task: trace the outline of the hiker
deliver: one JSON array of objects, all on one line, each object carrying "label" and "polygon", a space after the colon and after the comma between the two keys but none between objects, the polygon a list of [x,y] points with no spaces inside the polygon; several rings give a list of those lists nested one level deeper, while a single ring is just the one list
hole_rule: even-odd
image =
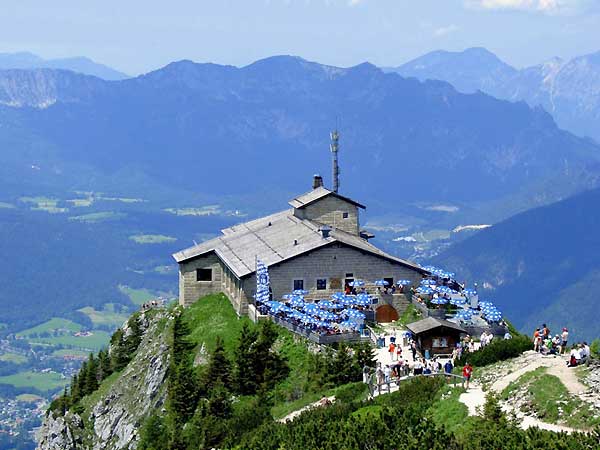
[{"label": "hiker", "polygon": [[416,359],[413,366],[413,373],[415,376],[424,374],[423,373],[423,365],[420,359]]},{"label": "hiker", "polygon": [[388,351],[390,355],[390,358],[393,362],[394,359],[396,348],[395,344],[392,341],[389,345]]},{"label": "hiker", "polygon": [[468,361],[467,361],[462,371],[463,375],[463,384],[467,383],[465,389],[469,390],[469,385],[473,370],[473,368]]},{"label": "hiker", "polygon": [[581,359],[581,355],[580,351],[578,347],[575,347],[571,350],[569,360],[566,365],[569,367],[576,367]]},{"label": "hiker", "polygon": [[534,351],[539,352],[541,349],[541,335],[540,330],[538,327],[534,332],[533,337]]},{"label": "hiker", "polygon": [[416,359],[416,345],[414,341],[411,341],[410,345],[410,349],[412,354],[413,361],[417,360]]},{"label": "hiker", "polygon": [[567,327],[562,329],[561,340],[562,340],[561,345],[561,353],[564,353],[566,350],[568,343],[568,335],[569,335]]},{"label": "hiker", "polygon": [[384,385],[384,373],[380,365],[377,369],[376,374],[377,381],[378,393],[381,394],[381,387],[383,383]]},{"label": "hiker", "polygon": [[402,354],[402,349],[401,345],[397,345],[396,348],[396,358],[399,362],[401,360]]},{"label": "hiker", "polygon": [[590,348],[587,342],[583,342],[583,345],[580,351],[581,355],[581,364],[585,363],[589,365],[590,354],[591,356],[590,349]]},{"label": "hiker", "polygon": [[547,339],[550,334],[550,330],[544,322],[542,329],[542,337],[544,340]]},{"label": "hiker", "polygon": [[363,377],[363,383],[368,384],[369,378],[370,373],[371,369],[368,365],[365,364],[362,371]]},{"label": "hiker", "polygon": [[446,378],[449,383],[451,377],[449,376],[451,375],[454,368],[451,360],[448,360],[444,365],[444,373],[446,374]]},{"label": "hiker", "polygon": [[384,372],[385,382],[389,384],[390,380],[391,373],[391,369],[389,365],[386,365],[384,369]]}]

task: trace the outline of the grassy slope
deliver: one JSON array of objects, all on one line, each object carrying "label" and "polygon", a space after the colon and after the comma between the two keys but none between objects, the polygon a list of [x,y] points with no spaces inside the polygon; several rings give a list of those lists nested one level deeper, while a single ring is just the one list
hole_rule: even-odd
[{"label": "grassy slope", "polygon": [[507,399],[513,396],[522,394],[524,389],[529,400],[528,407],[542,420],[549,423],[557,423],[576,428],[585,429],[600,424],[600,419],[594,418],[588,405],[578,398],[571,395],[558,377],[546,373],[546,369],[542,368],[524,374],[506,387],[502,393],[502,398]]},{"label": "grassy slope", "polygon": [[24,371],[11,375],[0,377],[0,384],[6,384],[11,385],[17,388],[30,387],[43,392],[57,389],[65,386],[69,380],[62,378],[61,375],[55,372],[44,373],[28,371]]},{"label": "grassy slope", "polygon": [[22,331],[16,334],[19,337],[24,337],[46,332],[52,332],[56,330],[67,330],[72,332],[76,332],[81,330],[82,326],[81,325],[69,320],[61,318],[53,318],[41,324],[31,328]]}]

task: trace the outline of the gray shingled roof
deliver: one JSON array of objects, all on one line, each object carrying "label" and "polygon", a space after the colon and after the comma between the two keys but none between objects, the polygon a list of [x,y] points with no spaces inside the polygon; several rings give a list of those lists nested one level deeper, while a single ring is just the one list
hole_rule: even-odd
[{"label": "gray shingled roof", "polygon": [[366,209],[366,207],[359,203],[347,197],[345,197],[334,192],[321,186],[295,198],[290,201],[289,203],[292,207],[297,208],[302,208],[316,201],[329,195],[332,195],[343,200],[363,209]]},{"label": "gray shingled roof", "polygon": [[421,267],[413,263],[395,257],[384,252],[360,237],[340,230],[332,230],[328,238],[324,238],[319,231],[320,225],[312,221],[295,217],[292,209],[231,227],[223,230],[223,235],[216,238],[173,254],[174,259],[179,263],[214,251],[222,261],[240,278],[252,274],[255,270],[255,258],[259,259],[268,266],[273,265],[316,249],[338,242],[384,258],[388,260],[414,269],[420,272],[426,273]]},{"label": "gray shingled roof", "polygon": [[431,330],[442,326],[453,329],[463,333],[467,332],[463,328],[456,324],[443,319],[439,319],[431,317],[428,317],[419,321],[408,324],[406,326],[409,330],[415,334],[419,334],[423,332]]}]

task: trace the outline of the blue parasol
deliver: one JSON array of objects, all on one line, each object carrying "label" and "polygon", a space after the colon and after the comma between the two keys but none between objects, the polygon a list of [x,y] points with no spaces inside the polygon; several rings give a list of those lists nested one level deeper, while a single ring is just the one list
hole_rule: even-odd
[{"label": "blue parasol", "polygon": [[442,297],[436,297],[438,298],[433,298],[431,301],[432,304],[440,305],[447,304],[448,302],[448,300]]},{"label": "blue parasol", "polygon": [[402,280],[398,280],[396,284],[400,286],[404,286],[409,285],[412,283],[411,280],[408,280],[404,279]]},{"label": "blue parasol", "polygon": [[388,286],[389,284],[389,282],[385,280],[381,279],[379,279],[374,282],[375,287],[376,286]]},{"label": "blue parasol", "polygon": [[365,282],[361,280],[355,280],[349,283],[349,285],[353,287],[361,287],[365,286]]}]

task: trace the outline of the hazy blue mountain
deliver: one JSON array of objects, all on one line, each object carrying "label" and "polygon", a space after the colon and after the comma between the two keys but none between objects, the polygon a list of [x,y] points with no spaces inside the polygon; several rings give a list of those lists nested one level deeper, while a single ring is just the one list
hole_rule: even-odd
[{"label": "hazy blue mountain", "polygon": [[533,327],[547,322],[554,332],[565,326],[569,327],[573,338],[591,339],[600,335],[600,324],[597,320],[599,303],[597,293],[600,280],[600,233],[600,189],[595,189],[556,203],[524,212],[495,225],[452,247],[438,258],[438,263],[456,270],[470,282],[479,281],[481,298],[494,301],[517,326],[527,332],[533,332]]},{"label": "hazy blue mountain", "polygon": [[[532,109],[524,103],[508,103],[480,93],[464,95],[445,82],[421,82],[383,71],[369,64],[343,69],[312,63],[296,57],[271,57],[242,68],[181,61],[137,78],[111,82],[56,70],[0,71],[0,116],[5,124],[0,131],[0,145],[4,144],[2,158],[13,163],[0,171],[16,174],[21,181],[41,178],[86,189],[101,176],[113,177],[120,173],[138,173],[171,188],[216,195],[242,195],[273,190],[283,197],[308,188],[310,176],[316,171],[329,171],[328,133],[338,119],[342,133],[342,190],[375,206],[401,208],[403,203],[418,201],[451,201],[484,205],[504,201],[504,214],[549,201],[598,185],[600,151],[596,145],[558,129],[550,115],[540,109]],[[87,171],[97,176],[80,176]]]},{"label": "hazy blue mountain", "polygon": [[540,105],[553,115],[559,125],[577,134],[590,136],[600,141],[600,129],[598,125],[600,118],[600,52],[574,58],[567,61],[555,58],[538,65],[518,70],[505,63],[492,53],[482,48],[473,48],[460,52],[434,51],[398,67],[386,69],[406,76],[415,77],[421,80],[432,79],[448,81],[461,92],[471,93],[479,90],[499,98],[515,101],[523,100],[532,106]]},{"label": "hazy blue mountain", "polygon": [[125,74],[105,65],[95,62],[88,58],[84,57],[77,57],[54,59],[44,59],[34,54],[27,52],[19,52],[15,53],[0,53],[0,69],[32,69],[47,68],[68,70],[82,74],[91,75],[107,80],[120,80],[129,77]]}]

